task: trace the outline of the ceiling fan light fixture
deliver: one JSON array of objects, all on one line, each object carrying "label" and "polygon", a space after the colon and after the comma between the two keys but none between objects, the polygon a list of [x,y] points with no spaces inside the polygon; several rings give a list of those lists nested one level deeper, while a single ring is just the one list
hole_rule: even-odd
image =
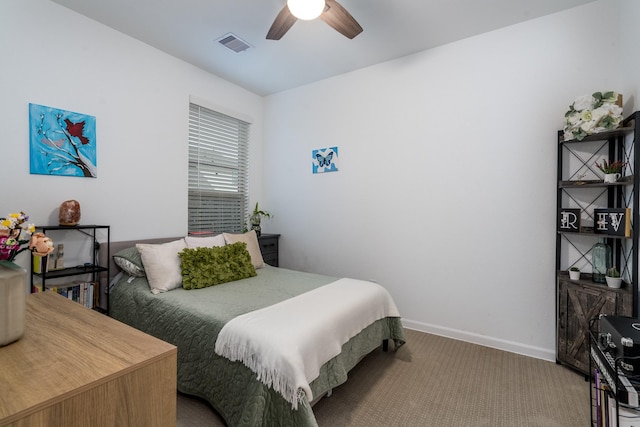
[{"label": "ceiling fan light fixture", "polygon": [[303,20],[311,20],[317,18],[323,11],[325,7],[325,0],[287,0],[287,5],[291,13],[297,18]]}]

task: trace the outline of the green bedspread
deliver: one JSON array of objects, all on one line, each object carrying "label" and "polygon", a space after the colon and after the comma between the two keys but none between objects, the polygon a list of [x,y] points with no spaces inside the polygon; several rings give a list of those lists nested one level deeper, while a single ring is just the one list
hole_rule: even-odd
[{"label": "green bedspread", "polygon": [[[257,270],[258,276],[202,289],[186,290],[181,288],[155,295],[150,292],[146,278],[137,278],[128,284],[126,276],[110,292],[110,316],[178,347],[178,390],[184,393],[199,396],[209,401],[230,426],[318,426],[308,401],[301,403],[296,410],[280,395],[257,380],[255,374],[239,362],[232,362],[215,354],[214,350],[216,337],[226,322],[239,315],[265,307],[335,281],[337,278],[267,266]],[[311,383],[314,396],[321,396],[332,388],[345,382],[349,371],[367,354],[379,346],[383,339],[392,339],[398,344],[405,343],[400,318],[385,318],[372,324],[343,346],[342,353],[325,364],[320,371],[320,376]]]}]

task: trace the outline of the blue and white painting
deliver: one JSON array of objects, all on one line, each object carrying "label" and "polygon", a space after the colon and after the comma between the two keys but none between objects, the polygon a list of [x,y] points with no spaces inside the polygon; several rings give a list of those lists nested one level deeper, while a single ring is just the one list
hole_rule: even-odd
[{"label": "blue and white painting", "polygon": [[30,174],[37,174],[88,177],[97,177],[96,154],[96,118],[92,116],[34,104],[29,104],[30,144]]},{"label": "blue and white painting", "polygon": [[327,148],[312,150],[312,170],[314,174],[318,173],[331,172],[338,171],[338,162],[339,158],[338,153],[338,147],[330,147]]}]

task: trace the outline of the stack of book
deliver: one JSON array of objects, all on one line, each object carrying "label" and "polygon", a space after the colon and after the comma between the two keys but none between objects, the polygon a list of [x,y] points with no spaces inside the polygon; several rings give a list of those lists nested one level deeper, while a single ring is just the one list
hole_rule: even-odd
[{"label": "stack of book", "polygon": [[33,264],[32,269],[33,273],[38,273],[38,274],[46,272],[50,271],[49,270],[49,265],[48,261],[49,259],[49,255],[45,256],[33,256],[32,259]]},{"label": "stack of book", "polygon": [[53,291],[69,299],[79,303],[89,308],[95,308],[97,300],[96,282],[87,282],[75,281],[71,283],[61,284],[46,284],[47,291]]}]

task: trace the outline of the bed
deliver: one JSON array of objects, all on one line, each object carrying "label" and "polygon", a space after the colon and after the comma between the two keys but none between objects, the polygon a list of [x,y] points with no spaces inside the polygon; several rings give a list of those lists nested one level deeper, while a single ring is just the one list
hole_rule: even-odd
[{"label": "bed", "polygon": [[[125,273],[111,261],[111,271],[119,273],[111,281],[109,292],[109,315],[140,330],[177,346],[178,350],[178,391],[203,398],[217,410],[229,426],[317,426],[311,405],[337,386],[345,382],[349,371],[365,356],[383,343],[391,342],[396,349],[404,343],[404,335],[399,316],[382,317],[369,323],[341,346],[338,354],[319,366],[319,374],[308,384],[310,391],[301,394],[295,405],[281,392],[275,391],[273,384],[261,378],[241,360],[233,361],[216,353],[216,342],[221,340],[220,332],[226,332],[230,325],[242,318],[292,302],[296,298],[303,298],[328,289],[338,278],[267,266],[255,269],[257,275],[200,289],[186,289],[179,287],[166,292],[151,293],[147,275]],[[176,241],[175,237],[135,242],[112,242],[110,254],[135,253],[136,243],[159,245]],[[323,316],[314,315],[315,320],[324,322]],[[365,307],[362,311],[372,311]]]}]

